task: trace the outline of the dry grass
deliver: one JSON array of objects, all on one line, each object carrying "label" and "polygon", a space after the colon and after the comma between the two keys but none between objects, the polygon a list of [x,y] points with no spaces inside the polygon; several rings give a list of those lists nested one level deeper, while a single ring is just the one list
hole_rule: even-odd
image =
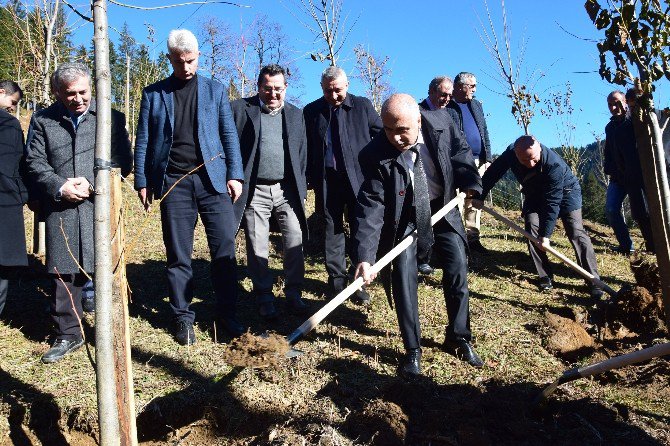
[{"label": "dry grass", "polygon": [[[484,244],[495,252],[491,258],[473,258],[470,277],[472,329],[476,337],[476,348],[487,364],[482,370],[473,369],[441,351],[446,314],[438,274],[422,282],[419,298],[424,350],[423,363],[425,378],[408,384],[395,377],[397,358],[402,349],[394,311],[390,309],[380,285],[371,286],[373,305],[367,312],[347,301],[296,347],[306,351],[303,356],[268,369],[233,368],[222,361],[226,345],[213,343],[213,309],[209,280],[208,250],[202,227],[198,225],[194,252],[196,332],[197,344],[181,348],[172,339],[164,273],[164,255],[158,214],[154,214],[128,260],[128,278],[133,291],[130,323],[138,423],[141,439],[149,444],[301,445],[397,444],[557,444],[670,444],[669,370],[668,363],[660,360],[599,379],[582,380],[562,386],[544,413],[535,413],[528,404],[540,389],[570,366],[545,351],[540,333],[543,312],[588,304],[585,286],[565,267],[557,266],[555,292],[543,295],[536,290],[532,265],[523,241],[487,216],[483,216]],[[1,399],[0,444],[93,444],[97,424],[94,370],[83,348],[55,365],[41,365],[40,356],[47,348],[49,318],[45,312],[47,283],[37,278],[13,287],[0,327],[0,383]],[[249,279],[244,278],[244,250],[240,243],[239,267],[241,288],[239,318],[257,333],[270,329],[287,336],[304,320],[284,312],[277,323],[268,325],[256,315]],[[616,289],[633,279],[627,259],[610,252],[611,230],[594,224],[591,229],[603,279]],[[309,245],[305,297],[315,312],[324,301],[326,277],[317,243]],[[127,236],[134,237],[144,215],[132,191],[128,190]],[[571,252],[564,235],[554,236],[558,249]],[[637,337],[620,348],[629,348],[646,340]],[[275,255],[271,264],[281,273],[281,259]],[[94,320],[88,315],[86,326],[91,327]],[[371,416],[370,406],[381,415]]]}]

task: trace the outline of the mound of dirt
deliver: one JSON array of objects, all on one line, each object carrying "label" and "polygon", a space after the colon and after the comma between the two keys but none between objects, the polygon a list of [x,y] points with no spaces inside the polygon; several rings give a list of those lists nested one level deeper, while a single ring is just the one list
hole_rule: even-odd
[{"label": "mound of dirt", "polygon": [[381,445],[388,446],[405,444],[408,429],[409,419],[400,406],[392,402],[386,401],[382,399],[374,399],[367,404],[361,411],[351,414],[348,419],[346,425],[347,431],[356,434],[359,439],[374,445]]},{"label": "mound of dirt", "polygon": [[657,264],[655,256],[648,254],[640,254],[631,260],[630,265],[636,281],[637,285],[645,288],[654,295],[661,294],[661,287],[658,264]]},{"label": "mound of dirt", "polygon": [[548,351],[555,355],[568,360],[572,360],[582,356],[590,354],[593,350],[595,345],[593,338],[588,334],[582,325],[571,319],[554,314],[549,312],[545,312],[546,335],[545,342],[545,346]]},{"label": "mound of dirt", "polygon": [[620,291],[616,300],[611,310],[611,319],[622,324],[628,328],[639,333],[654,333],[667,330],[664,320],[664,308],[661,293],[651,293],[647,287],[639,286],[632,287],[626,286]]},{"label": "mound of dirt", "polygon": [[260,337],[247,332],[238,338],[234,339],[229,345],[223,356],[224,361],[229,364],[234,366],[251,367],[267,367],[271,366],[276,367],[289,349],[288,343],[284,337],[274,333],[271,333],[266,336]]}]

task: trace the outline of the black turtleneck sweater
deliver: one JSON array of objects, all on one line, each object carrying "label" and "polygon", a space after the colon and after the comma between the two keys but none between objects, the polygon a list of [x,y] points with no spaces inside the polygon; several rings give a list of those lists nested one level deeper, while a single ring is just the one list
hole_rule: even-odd
[{"label": "black turtleneck sweater", "polygon": [[173,93],[174,118],[173,139],[169,155],[169,161],[167,169],[168,173],[186,174],[203,162],[197,135],[197,75],[188,80],[180,80],[173,75],[169,78]]}]

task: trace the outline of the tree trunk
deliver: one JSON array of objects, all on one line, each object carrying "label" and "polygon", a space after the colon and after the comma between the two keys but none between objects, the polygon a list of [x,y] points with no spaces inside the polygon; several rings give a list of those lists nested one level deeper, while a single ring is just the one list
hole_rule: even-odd
[{"label": "tree trunk", "polygon": [[670,210],[669,193],[665,163],[662,138],[658,118],[653,110],[644,110],[637,106],[634,111],[633,120],[638,152],[640,159],[648,204],[658,265],[661,272],[660,277],[666,316],[666,322],[670,327],[670,274],[666,274],[670,269]]},{"label": "tree trunk", "polygon": [[97,367],[96,374],[98,409],[98,419],[100,431],[100,445],[105,446],[118,446],[120,441],[119,418],[116,401],[113,322],[112,317],[112,297],[113,289],[111,239],[110,199],[111,119],[111,81],[109,61],[109,44],[106,0],[95,0],[93,5],[94,27],[95,71],[97,101],[95,163],[95,220],[94,224],[95,246],[95,271],[96,309],[95,313],[96,363]]},{"label": "tree trunk", "polygon": [[131,59],[129,53],[126,56],[126,83],[125,88],[124,111],[126,118],[126,130],[130,130],[130,123],[131,119],[130,110],[130,63]]},{"label": "tree trunk", "polygon": [[42,103],[45,105],[49,103],[50,93],[51,89],[50,84],[50,77],[51,59],[53,51],[53,30],[57,20],[59,8],[59,0],[55,0],[52,17],[48,17],[48,11],[46,6],[44,13],[49,21],[45,30],[45,49],[42,79]]}]

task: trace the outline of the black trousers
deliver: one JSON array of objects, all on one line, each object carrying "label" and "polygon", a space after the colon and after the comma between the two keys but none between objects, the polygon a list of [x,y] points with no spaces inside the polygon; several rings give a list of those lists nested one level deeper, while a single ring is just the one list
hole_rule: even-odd
[{"label": "black trousers", "polygon": [[[452,340],[462,339],[470,342],[472,338],[469,315],[469,292],[467,282],[467,254],[464,240],[443,218],[433,228],[435,240],[432,251],[436,266],[443,270],[442,286],[448,315],[448,324],[445,331],[445,337]],[[392,292],[398,318],[400,331],[405,349],[419,348],[421,336],[418,311],[416,242],[395,259],[391,276]],[[431,201],[431,208],[433,213],[442,207],[442,198]],[[410,234],[414,228],[410,225],[404,234]]]},{"label": "black trousers", "polygon": [[342,288],[347,285],[346,237],[344,229],[345,209],[348,215],[353,215],[356,204],[356,195],[353,191],[346,173],[335,170],[331,168],[326,168],[326,189],[324,210],[325,214],[325,255],[326,269],[329,279],[329,284],[333,287]]},{"label": "black trousers", "polygon": [[81,292],[88,279],[83,273],[76,274],[63,274],[59,275],[53,274],[49,275],[52,282],[52,288],[50,306],[50,312],[55,330],[56,339],[77,340],[82,339],[82,334],[79,322],[82,316]]},{"label": "black trousers", "polygon": [[[170,304],[176,320],[181,320],[193,323],[196,314],[189,308],[193,295],[193,272],[191,266],[195,225],[199,214],[204,226],[211,256],[210,273],[213,288],[216,299],[218,317],[235,315],[238,290],[235,254],[235,234],[237,226],[234,217],[231,197],[227,193],[219,194],[212,187],[205,171],[184,177],[161,202],[161,222],[167,260],[167,275]],[[183,175],[179,174],[167,174],[164,191],[168,189]]]}]

